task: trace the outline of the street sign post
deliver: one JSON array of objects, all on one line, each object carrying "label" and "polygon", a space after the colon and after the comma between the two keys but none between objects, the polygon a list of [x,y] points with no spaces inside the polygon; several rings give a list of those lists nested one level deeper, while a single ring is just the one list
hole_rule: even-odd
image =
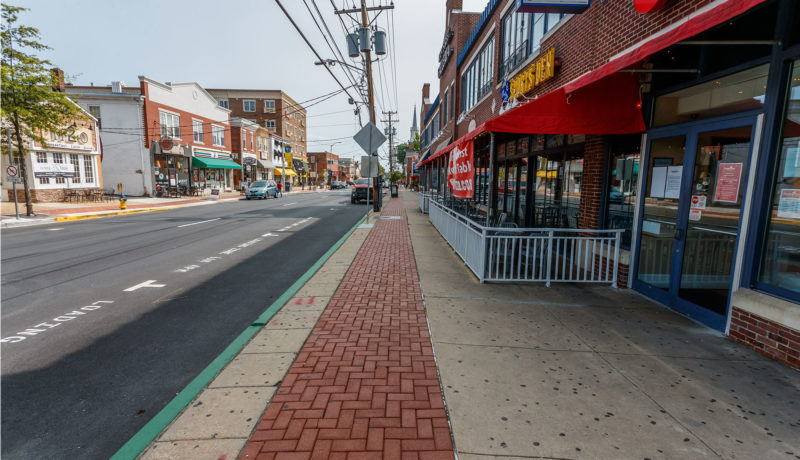
[{"label": "street sign post", "polygon": [[368,122],[353,138],[356,142],[367,154],[371,155],[376,152],[379,147],[386,141],[386,137],[381,132],[373,122]]},{"label": "street sign post", "polygon": [[8,181],[12,182],[12,193],[14,198],[15,210],[15,215],[17,220],[19,220],[18,201],[16,191],[16,184],[21,181],[19,174],[19,170],[17,166],[13,165],[9,165],[6,169],[6,176]]}]

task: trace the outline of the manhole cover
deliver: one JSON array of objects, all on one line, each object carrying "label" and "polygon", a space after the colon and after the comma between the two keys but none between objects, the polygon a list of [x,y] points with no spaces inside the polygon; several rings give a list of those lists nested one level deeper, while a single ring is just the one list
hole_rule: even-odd
[{"label": "manhole cover", "polygon": [[376,220],[400,220],[403,218],[400,216],[379,216],[381,217],[377,217]]}]

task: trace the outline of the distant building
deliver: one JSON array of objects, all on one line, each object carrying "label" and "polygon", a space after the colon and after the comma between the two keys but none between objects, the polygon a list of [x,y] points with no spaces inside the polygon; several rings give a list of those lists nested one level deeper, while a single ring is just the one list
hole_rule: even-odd
[{"label": "distant building", "polygon": [[312,184],[319,185],[330,185],[332,181],[339,180],[339,157],[331,152],[309,152],[310,179]]}]

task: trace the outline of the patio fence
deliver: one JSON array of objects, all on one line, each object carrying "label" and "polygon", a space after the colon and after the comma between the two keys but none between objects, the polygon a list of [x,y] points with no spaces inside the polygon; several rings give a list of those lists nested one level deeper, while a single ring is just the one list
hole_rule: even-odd
[{"label": "patio fence", "polygon": [[605,230],[583,229],[486,227],[434,200],[428,199],[429,220],[481,282],[544,282],[548,287],[553,282],[594,283],[610,283],[613,287],[617,286],[619,251],[622,229]]}]

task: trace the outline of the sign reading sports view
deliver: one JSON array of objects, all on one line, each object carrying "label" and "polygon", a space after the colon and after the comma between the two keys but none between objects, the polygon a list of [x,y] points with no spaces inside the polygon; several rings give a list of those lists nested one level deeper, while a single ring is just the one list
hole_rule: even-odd
[{"label": "sign reading sports view", "polygon": [[451,153],[448,166],[448,184],[454,197],[461,198],[472,198],[474,191],[474,163],[473,144],[471,140],[456,146]]},{"label": "sign reading sports view", "polygon": [[551,48],[544,53],[516,76],[509,82],[509,86],[508,97],[513,100],[520,96],[525,94],[537,86],[549,80],[554,77],[555,65],[555,48]]}]

